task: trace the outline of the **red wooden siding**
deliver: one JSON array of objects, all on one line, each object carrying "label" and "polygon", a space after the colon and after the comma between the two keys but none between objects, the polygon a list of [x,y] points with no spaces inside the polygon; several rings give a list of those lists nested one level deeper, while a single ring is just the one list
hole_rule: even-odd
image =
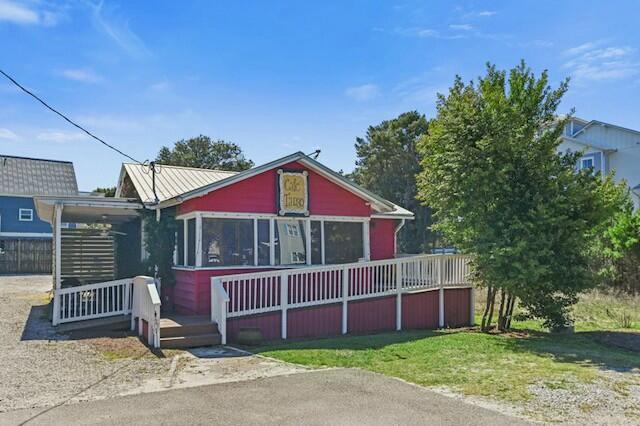
[{"label": "red wooden siding", "polygon": [[348,332],[357,334],[360,333],[366,333],[382,331],[395,330],[396,323],[395,306],[395,297],[385,297],[381,298],[356,301],[352,301],[348,303]]},{"label": "red wooden siding", "polygon": [[[342,303],[293,309],[287,311],[287,338],[292,339],[325,337],[341,335],[342,325]],[[396,296],[378,298],[353,301],[348,302],[348,334],[362,334],[396,330]],[[421,292],[402,294],[402,329],[438,329],[439,307],[439,290],[430,290]],[[265,340],[279,340],[281,336],[281,311],[260,314],[237,318],[227,319],[227,331],[229,341],[236,341],[241,328],[259,328]],[[469,325],[471,289],[445,289],[445,327],[456,327]]]},{"label": "red wooden siding", "polygon": [[402,294],[402,329],[434,329],[438,327],[439,313],[439,290],[433,290],[414,293]]},{"label": "red wooden siding", "polygon": [[465,326],[470,324],[470,302],[471,292],[469,288],[463,289],[446,289],[444,296],[445,327],[456,327]]},{"label": "red wooden siding", "polygon": [[389,219],[372,219],[370,222],[370,254],[371,260],[379,260],[393,258],[395,255],[395,228],[397,224],[397,220]]},{"label": "red wooden siding", "polygon": [[211,277],[256,272],[261,272],[270,269],[260,268],[254,269],[235,269],[195,270],[175,270],[176,283],[173,293],[173,301],[175,310],[178,314],[193,315],[210,315],[210,294]]},{"label": "red wooden siding", "polygon": [[333,304],[307,308],[294,309],[287,312],[287,338],[320,337],[333,336],[341,334],[342,308],[342,304]]},{"label": "red wooden siding", "polygon": [[[276,177],[277,169],[272,169],[197,198],[187,200],[178,206],[178,215],[194,211],[211,211],[257,213],[276,213]],[[280,167],[286,169],[306,169],[309,173],[310,214],[315,215],[361,216],[370,216],[371,209],[365,200],[346,190],[323,177],[314,171],[310,170],[295,161]]]},{"label": "red wooden siding", "polygon": [[277,340],[281,338],[281,311],[236,318],[229,318],[227,321],[227,338],[231,341],[237,341],[239,331],[243,328],[258,328],[262,334],[264,341]]}]

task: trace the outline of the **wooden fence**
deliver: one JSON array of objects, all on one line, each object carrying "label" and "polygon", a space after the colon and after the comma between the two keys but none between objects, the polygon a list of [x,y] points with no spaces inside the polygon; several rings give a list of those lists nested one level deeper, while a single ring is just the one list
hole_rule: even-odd
[{"label": "wooden fence", "polygon": [[0,239],[0,274],[28,274],[32,273],[37,274],[46,274],[51,273],[52,267],[52,243],[51,239]]},{"label": "wooden fence", "polygon": [[61,240],[61,280],[74,278],[83,283],[110,281],[114,279],[115,273],[114,248],[114,239],[106,230],[87,228],[79,228],[75,229],[62,229]]}]

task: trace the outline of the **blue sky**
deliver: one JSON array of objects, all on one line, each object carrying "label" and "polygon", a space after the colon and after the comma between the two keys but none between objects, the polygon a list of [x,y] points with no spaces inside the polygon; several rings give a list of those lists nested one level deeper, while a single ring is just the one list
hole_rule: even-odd
[{"label": "blue sky", "polygon": [[[577,116],[640,129],[640,33],[637,29],[640,6],[636,1],[597,2],[583,1],[425,2],[401,1],[244,2],[43,1],[0,0],[0,67],[90,130],[140,160],[154,158],[161,145],[170,145],[178,139],[204,134],[238,143],[257,164],[300,150],[322,149],[321,161],[335,169],[352,170],[355,162],[354,141],[370,125],[414,109],[433,117],[436,92],[445,91],[458,73],[467,81],[481,74],[487,60],[507,69],[523,58],[538,72],[548,68],[553,84],[571,75],[571,87],[561,107],[563,113],[575,107]],[[115,185],[122,158],[82,134],[3,81],[0,85],[0,153],[74,161],[81,189]]]}]

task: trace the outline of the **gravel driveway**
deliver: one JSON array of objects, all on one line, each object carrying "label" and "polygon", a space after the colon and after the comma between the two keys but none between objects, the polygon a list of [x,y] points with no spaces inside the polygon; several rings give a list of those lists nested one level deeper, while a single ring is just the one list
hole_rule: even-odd
[{"label": "gravel driveway", "polygon": [[115,396],[250,379],[306,371],[301,367],[259,357],[251,356],[228,349],[206,348],[190,351],[166,351],[160,356],[153,354],[135,337],[121,334],[110,337],[92,338],[77,340],[56,333],[49,320],[47,307],[52,280],[50,276],[0,276],[0,377],[0,412],[23,408],[46,407],[87,400],[110,398]]}]

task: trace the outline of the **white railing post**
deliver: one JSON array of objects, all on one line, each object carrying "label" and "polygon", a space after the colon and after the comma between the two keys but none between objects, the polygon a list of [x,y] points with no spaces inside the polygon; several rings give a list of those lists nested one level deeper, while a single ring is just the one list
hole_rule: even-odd
[{"label": "white railing post", "polygon": [[349,279],[349,268],[345,266],[342,272],[342,330],[342,334],[346,334],[348,331],[348,301]]},{"label": "white railing post", "polygon": [[287,320],[288,298],[288,273],[284,270],[280,275],[280,292],[281,314],[281,337],[283,340],[287,338]]},{"label": "white railing post", "polygon": [[131,312],[130,299],[130,292],[131,290],[130,283],[128,283],[121,287],[123,287],[123,315],[126,315]]},{"label": "white railing post", "polygon": [[444,308],[445,310],[444,297],[444,271],[443,269],[444,257],[439,257],[437,264],[439,291],[439,327],[443,328],[445,324],[445,315]]},{"label": "white railing post", "polygon": [[402,283],[403,274],[402,269],[402,262],[397,262],[395,267],[396,273],[396,289],[397,293],[396,300],[396,330],[399,331],[402,329],[402,290],[403,292]]},{"label": "white railing post", "polygon": [[227,342],[227,329],[226,324],[228,309],[229,298],[222,284],[222,278],[218,277],[211,277],[211,323],[216,322],[221,338],[221,344],[225,345]]}]

